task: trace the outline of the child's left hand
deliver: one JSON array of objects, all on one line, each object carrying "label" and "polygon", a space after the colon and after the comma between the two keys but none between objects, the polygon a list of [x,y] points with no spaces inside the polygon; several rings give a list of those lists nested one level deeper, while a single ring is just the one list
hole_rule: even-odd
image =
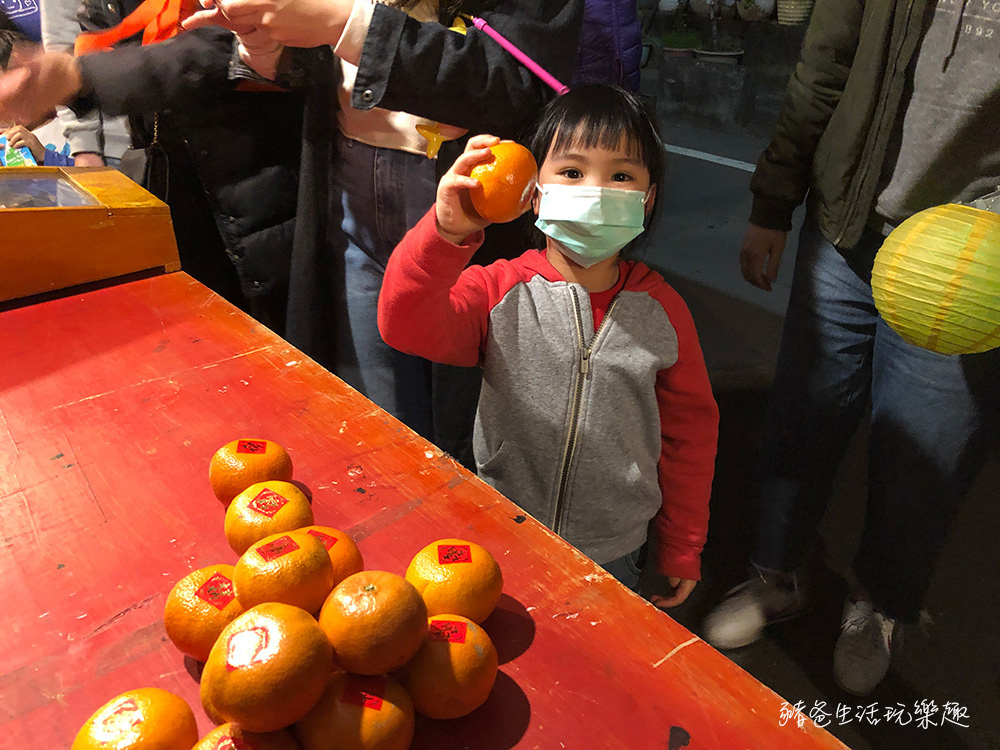
[{"label": "child's left hand", "polygon": [[13,125],[3,133],[7,140],[8,146],[12,148],[16,148],[27,147],[30,151],[38,164],[44,163],[45,149],[39,140],[32,132],[22,125]]},{"label": "child's left hand", "polygon": [[697,584],[697,580],[682,579],[674,577],[668,577],[668,582],[673,589],[673,593],[668,596],[652,595],[650,601],[657,607],[661,609],[667,609],[681,604],[686,600]]}]

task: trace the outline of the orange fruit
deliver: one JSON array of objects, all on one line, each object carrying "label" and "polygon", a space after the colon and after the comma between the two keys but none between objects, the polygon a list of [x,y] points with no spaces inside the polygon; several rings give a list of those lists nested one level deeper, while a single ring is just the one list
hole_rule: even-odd
[{"label": "orange fruit", "polygon": [[181,652],[203,662],[208,658],[209,652],[225,626],[243,612],[244,608],[236,598],[233,584],[234,566],[220,563],[193,571],[176,583],[167,597],[164,609],[164,624],[168,637]]},{"label": "orange fruit", "polygon": [[286,481],[269,480],[251,485],[236,496],[227,508],[224,525],[225,536],[231,547],[238,555],[242,555],[252,544],[272,534],[298,529],[312,524],[314,520],[313,510],[308,498],[296,485]]},{"label": "orange fruit", "polygon": [[410,697],[396,679],[386,675],[364,676],[338,672],[333,675],[330,686],[313,709],[295,725],[295,732],[304,750],[406,750],[410,745],[414,732],[414,709]]},{"label": "orange fruit", "polygon": [[492,161],[474,167],[469,174],[481,184],[469,192],[473,206],[480,215],[492,223],[502,223],[514,220],[527,209],[535,188],[537,173],[537,165],[530,151],[523,146],[512,141],[501,141],[490,148],[494,157]]},{"label": "orange fruit", "polygon": [[201,677],[201,699],[207,713],[211,716],[238,723],[245,732],[273,732],[294,723],[311,710],[328,685],[331,674],[332,648],[313,617],[305,610],[285,604],[272,602],[249,609],[226,627],[210,653]]},{"label": "orange fruit", "polygon": [[348,534],[332,527],[317,525],[304,527],[300,530],[317,538],[324,544],[334,569],[334,585],[338,584],[345,578],[364,569],[363,557],[357,545]]},{"label": "orange fruit", "polygon": [[279,730],[274,732],[258,733],[245,731],[239,724],[229,722],[217,727],[204,736],[191,750],[301,750],[300,745],[295,741],[290,733],[284,730]]},{"label": "orange fruit", "polygon": [[289,481],[292,477],[292,461],[284,448],[270,440],[245,438],[228,442],[218,450],[211,459],[209,470],[209,480],[214,493],[223,504],[228,506],[234,497],[252,484],[269,480]]},{"label": "orange fruit", "polygon": [[139,750],[145,748],[160,750],[190,750],[199,737],[194,712],[182,698],[159,688],[141,688],[120,694],[99,708],[81,727],[72,745],[72,750]]},{"label": "orange fruit", "polygon": [[252,545],[237,561],[234,572],[235,593],[246,609],[267,602],[280,602],[302,608],[308,612],[318,612],[334,585],[333,567],[324,545],[318,538],[301,530],[270,535]]},{"label": "orange fruit", "polygon": [[401,671],[399,676],[411,697],[417,712],[434,719],[452,719],[467,715],[484,703],[489,696],[494,684],[498,667],[498,654],[487,633],[470,619],[456,615],[441,615],[429,617],[427,637],[417,654]]},{"label": "orange fruit", "polygon": [[430,615],[445,614],[459,614],[479,623],[486,619],[498,603],[503,588],[503,577],[499,566],[491,554],[480,545],[460,539],[448,538],[432,542],[417,553],[409,564],[405,576],[417,589],[423,597]]},{"label": "orange fruit", "polygon": [[319,624],[334,648],[334,661],[346,671],[358,674],[375,675],[391,671],[404,665],[420,648],[427,630],[426,607],[417,590],[402,577],[385,571],[362,571],[346,578],[333,589],[320,611]]}]

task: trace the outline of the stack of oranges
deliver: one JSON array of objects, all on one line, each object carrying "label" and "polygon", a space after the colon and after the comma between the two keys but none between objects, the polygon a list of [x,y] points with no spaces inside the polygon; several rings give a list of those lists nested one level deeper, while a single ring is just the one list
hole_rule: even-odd
[{"label": "stack of oranges", "polygon": [[[310,500],[292,480],[291,459],[283,448],[270,440],[244,439],[225,444],[212,459],[209,478],[215,495],[227,506],[223,533],[239,558],[235,565],[219,564],[195,570],[177,582],[167,597],[164,613],[166,634],[181,652],[203,663],[200,688],[202,708],[218,727],[197,742],[195,749],[249,747],[279,750],[342,748],[365,750],[404,750],[413,738],[416,712],[437,720],[465,716],[486,702],[497,676],[497,650],[480,624],[494,609],[501,595],[503,577],[494,557],[481,545],[455,538],[437,540],[415,554],[403,576],[381,570],[365,570],[361,551],[346,532],[315,523]],[[73,749],[138,747],[189,748],[198,740],[192,712],[183,699],[161,690],[150,688],[121,694],[97,711],[80,731]]]}]

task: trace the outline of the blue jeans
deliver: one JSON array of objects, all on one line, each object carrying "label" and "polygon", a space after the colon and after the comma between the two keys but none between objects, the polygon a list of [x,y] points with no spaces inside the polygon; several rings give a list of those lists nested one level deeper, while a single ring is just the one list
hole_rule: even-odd
[{"label": "blue jeans", "polygon": [[334,373],[417,432],[428,438],[432,436],[429,365],[425,360],[398,352],[384,343],[377,329],[377,303],[386,264],[392,251],[410,227],[414,226],[434,202],[436,189],[435,162],[422,156],[396,150],[375,148],[347,138],[340,138],[339,157],[333,168],[332,195],[341,197],[343,216],[341,224],[331,228],[331,244],[335,252],[344,251],[344,288],[333,293],[345,295],[346,313],[334,321],[336,347]]},{"label": "blue jeans", "polygon": [[[759,520],[752,561],[761,568],[790,572],[803,563],[825,510],[838,467],[852,435],[870,411],[869,492],[863,535],[854,563],[855,574],[886,614],[908,622],[917,617],[953,512],[987,457],[991,430],[998,422],[997,378],[1000,374],[1000,349],[980,355],[946,356],[907,344],[880,318],[874,305],[870,284],[855,273],[809,219],[802,230],[759,466],[758,487]],[[867,231],[857,250],[873,257],[883,237]]]},{"label": "blue jeans", "polygon": [[377,148],[341,137],[338,156],[332,168],[331,195],[339,204],[332,213],[340,213],[340,220],[332,222],[330,237],[331,252],[343,254],[343,278],[335,280],[334,294],[333,337],[335,344],[332,361],[321,362],[337,375],[402,422],[468,466],[472,461],[471,438],[481,376],[480,368],[462,368],[440,365],[396,351],[384,343],[377,329],[377,303],[388,258],[405,233],[419,221],[434,202],[436,194],[436,162],[423,156],[390,149]]},{"label": "blue jeans", "polygon": [[646,544],[628,554],[602,565],[604,569],[621,583],[633,591],[638,592],[639,583],[647,552]]}]

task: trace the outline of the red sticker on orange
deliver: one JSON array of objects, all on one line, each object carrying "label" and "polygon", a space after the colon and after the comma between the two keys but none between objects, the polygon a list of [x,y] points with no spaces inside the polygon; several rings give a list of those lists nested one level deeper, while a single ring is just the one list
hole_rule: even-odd
[{"label": "red sticker on orange", "polygon": [[288,502],[288,499],[273,490],[265,488],[260,491],[246,507],[251,510],[271,518]]},{"label": "red sticker on orange", "polygon": [[333,536],[311,528],[307,533],[322,542],[326,550],[329,550],[333,545],[337,543],[338,539]]},{"label": "red sticker on orange", "polygon": [[465,643],[467,634],[468,623],[462,621],[440,620],[431,620],[429,627],[429,636],[431,640],[458,643]]},{"label": "red sticker on orange", "polygon": [[355,677],[346,685],[341,698],[343,702],[379,711],[382,707],[387,680],[383,677],[373,676],[375,677]]},{"label": "red sticker on orange", "polygon": [[265,544],[260,545],[256,549],[257,553],[266,561],[268,562],[299,549],[299,545],[289,536],[286,535]]},{"label": "red sticker on orange", "polygon": [[249,454],[264,454],[266,451],[267,445],[266,441],[254,440],[239,440],[236,453]]},{"label": "red sticker on orange", "polygon": [[233,671],[259,663],[265,662],[276,652],[278,639],[271,639],[268,629],[262,626],[256,626],[230,634],[227,644],[227,658],[226,663],[227,671]]},{"label": "red sticker on orange", "polygon": [[440,564],[466,563],[471,562],[471,550],[469,545],[442,544],[438,546],[438,558]]},{"label": "red sticker on orange", "polygon": [[254,750],[250,744],[241,738],[235,737],[228,735],[223,735],[217,739],[216,743],[212,750]]},{"label": "red sticker on orange", "polygon": [[220,610],[225,609],[228,604],[235,599],[235,595],[232,580],[220,572],[216,572],[197,589],[196,595],[204,601]]}]

